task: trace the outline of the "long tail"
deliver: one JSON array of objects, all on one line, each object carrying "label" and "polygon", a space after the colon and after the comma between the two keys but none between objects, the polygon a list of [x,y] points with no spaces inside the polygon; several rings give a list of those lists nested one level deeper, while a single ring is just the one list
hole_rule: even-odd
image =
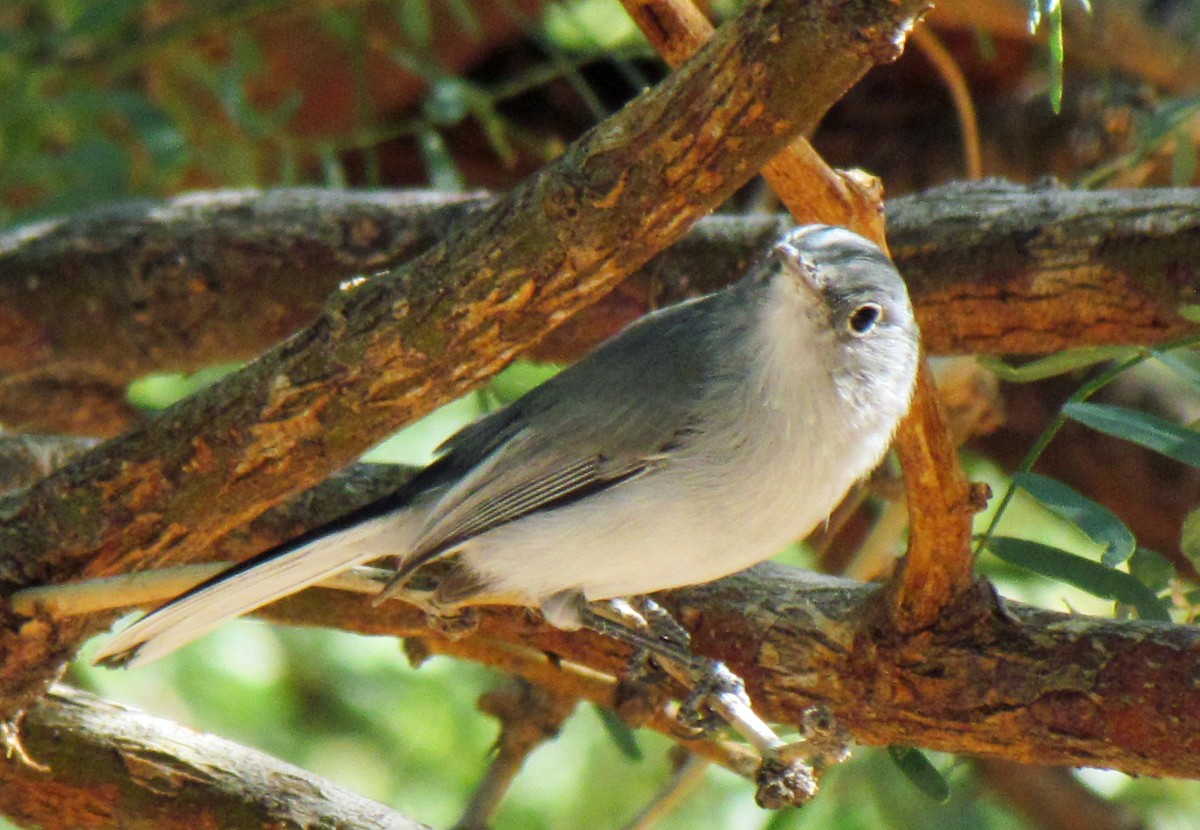
[{"label": "long tail", "polygon": [[315,530],[228,569],[155,610],[114,637],[95,658],[98,665],[133,667],[144,665],[192,642],[222,623],[319,582],[343,570],[386,555],[406,552],[414,516],[408,509],[393,510],[353,524],[338,522]]}]

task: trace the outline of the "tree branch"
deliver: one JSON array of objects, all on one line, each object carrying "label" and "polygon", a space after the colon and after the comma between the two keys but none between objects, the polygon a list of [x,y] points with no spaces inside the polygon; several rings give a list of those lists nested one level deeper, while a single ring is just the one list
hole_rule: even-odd
[{"label": "tree branch", "polygon": [[[1059,614],[1012,604],[998,607],[984,588],[939,616],[934,625],[913,635],[896,629],[890,619],[885,587],[829,578],[769,563],[709,585],[671,592],[659,598],[692,630],[696,651],[725,661],[746,680],[758,712],[778,722],[797,722],[805,707],[823,703],[861,744],[904,743],[1029,763],[1110,767],[1134,774],[1200,777],[1200,692],[1190,684],[1190,667],[1200,655],[1200,633],[1194,627],[1107,620]],[[368,597],[315,588],[259,610],[258,616],[281,623],[333,627],[367,634],[421,638],[432,652],[457,656],[514,673],[560,693],[618,707],[615,682],[596,672],[619,674],[630,657],[620,644],[589,632],[561,633],[519,609],[484,609],[477,634],[450,641],[429,630],[423,612],[397,601],[374,607]],[[299,530],[284,520],[272,532],[269,513],[258,522],[259,534],[240,545],[229,539],[223,552],[236,560]],[[347,510],[374,495],[366,488],[348,500],[332,481],[301,499],[314,513],[307,524],[322,522],[326,498],[343,500],[336,509]],[[696,750],[743,773],[747,760],[702,742]],[[658,709],[648,712],[649,725],[670,735],[671,723]],[[385,481],[384,470],[369,468],[350,478]],[[53,622],[38,615],[28,625],[45,628]],[[562,666],[557,657],[588,668],[577,671]],[[1145,711],[1166,712],[1169,716],[1146,720]],[[298,505],[292,520],[304,520]]]},{"label": "tree branch", "polygon": [[[322,302],[343,281],[409,260],[495,202],[491,199],[396,192],[381,194],[301,190],[197,194],[161,203],[127,206],[0,235],[0,420],[11,429],[115,434],[135,420],[123,396],[126,383],[151,371],[187,370],[255,356],[319,314]],[[910,286],[929,353],[1044,353],[1083,345],[1163,342],[1189,330],[1176,308],[1196,299],[1200,253],[1200,192],[1193,190],[1069,191],[990,182],[935,189],[888,204],[889,247]],[[533,348],[532,354],[550,360],[571,360],[656,304],[681,299],[732,281],[782,232],[786,217],[706,217],[604,299],[571,318]],[[99,344],[90,336],[98,329],[112,334]],[[186,328],[162,327],[186,319]]]},{"label": "tree branch", "polygon": [[147,825],[164,830],[205,826],[259,830],[265,827],[381,828],[419,830],[425,826],[318,776],[253,750],[58,684],[21,720],[20,735],[30,756],[46,770],[0,754],[0,813],[28,826],[51,830],[89,830]]},{"label": "tree branch", "polygon": [[[1132,774],[1200,778],[1200,692],[1191,681],[1191,670],[1200,654],[1200,633],[1194,627],[1099,619],[1050,612],[1013,603],[995,604],[987,593],[970,596],[914,637],[895,632],[886,614],[882,587],[824,577],[768,563],[714,583],[671,592],[659,597],[691,630],[696,651],[724,661],[746,681],[757,711],[772,721],[797,724],[805,707],[823,703],[859,743],[878,745],[898,743],[1030,763],[1113,768]],[[373,635],[413,635],[422,625],[419,612],[396,602],[372,607],[368,599],[319,588],[298,594],[259,612],[268,619],[292,624],[329,625]],[[620,646],[589,632],[560,632],[512,609],[485,609],[478,637],[521,644],[595,669],[619,673],[629,656]],[[555,686],[552,660],[531,681]],[[477,639],[470,637],[453,647],[464,648]],[[472,659],[489,661],[477,651]]]}]

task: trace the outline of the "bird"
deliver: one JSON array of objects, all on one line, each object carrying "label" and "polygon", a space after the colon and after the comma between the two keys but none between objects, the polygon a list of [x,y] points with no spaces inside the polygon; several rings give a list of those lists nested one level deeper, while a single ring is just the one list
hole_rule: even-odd
[{"label": "bird", "polygon": [[886,252],[847,228],[810,224],[788,231],[740,280],[720,290],[649,313],[517,400],[458,431],[439,447],[432,463],[391,494],[229,568],[143,617],[104,645],[96,661],[109,666],[137,667],[178,649],[222,623],[358,565],[381,559],[399,564],[381,597],[402,594],[409,579],[437,563],[439,578],[426,604],[449,612],[485,603],[537,607],[551,624],[567,630],[581,625],[581,607],[714,580],[765,560],[824,521],[852,486],[879,465],[912,398],[920,352],[918,331],[905,283]]}]

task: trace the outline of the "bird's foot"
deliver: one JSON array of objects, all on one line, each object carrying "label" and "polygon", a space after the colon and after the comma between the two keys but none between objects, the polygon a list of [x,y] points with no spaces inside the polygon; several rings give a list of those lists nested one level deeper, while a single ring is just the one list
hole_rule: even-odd
[{"label": "bird's foot", "polygon": [[756,748],[761,760],[756,777],[758,803],[767,808],[806,804],[817,792],[817,775],[814,767],[845,759],[846,739],[827,714],[814,709],[806,713],[799,740],[788,744],[755,713],[742,680],[724,664],[695,654],[691,649],[689,634],[654,601],[642,598],[630,605],[642,622],[626,626],[622,621],[632,619],[619,605],[615,613],[612,602],[590,604],[579,611],[584,626],[632,646],[636,653],[633,675],[644,673],[648,658],[691,691],[678,710],[678,723],[697,736],[707,735],[726,724]]}]

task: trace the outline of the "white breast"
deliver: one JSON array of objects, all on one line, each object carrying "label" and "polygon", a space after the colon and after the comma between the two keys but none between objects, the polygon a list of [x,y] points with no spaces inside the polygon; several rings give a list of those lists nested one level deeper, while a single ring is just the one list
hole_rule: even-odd
[{"label": "white breast", "polygon": [[824,521],[851,485],[877,465],[890,441],[850,403],[839,396],[825,360],[816,360],[814,349],[836,347],[832,340],[816,344],[808,320],[798,313],[794,298],[777,297],[764,308],[763,342],[754,346],[756,371],[741,372],[720,392],[723,402],[714,418],[707,418],[703,452],[691,444],[678,451],[658,469],[564,508],[533,515],[475,538],[462,551],[467,563],[503,593],[525,597],[531,604],[560,591],[581,588],[590,600],[638,594],[716,579],[762,561]]}]

